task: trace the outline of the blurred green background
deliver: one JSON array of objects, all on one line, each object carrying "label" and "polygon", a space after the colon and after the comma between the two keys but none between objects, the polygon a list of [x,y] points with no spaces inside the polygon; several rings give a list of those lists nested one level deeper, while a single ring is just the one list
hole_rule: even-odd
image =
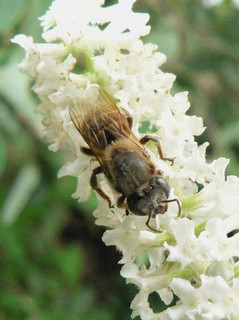
[{"label": "blurred green background", "polygon": [[[71,196],[76,186],[76,181],[72,176],[57,180],[57,172],[64,162],[64,155],[51,153],[38,135],[41,117],[33,112],[39,102],[29,89],[32,85],[31,80],[19,72],[17,66],[24,55],[23,50],[8,41],[18,32],[34,36],[35,42],[41,42],[41,30],[37,17],[42,16],[50,4],[50,0],[1,0],[0,5],[0,172],[0,206],[1,210],[0,223],[0,319],[19,320],[23,319],[40,320],[61,319],[80,320],[104,319],[108,320],[130,319],[130,303],[137,291],[132,285],[125,285],[125,280],[119,276],[120,267],[117,263],[121,255],[112,247],[106,247],[101,240],[104,229],[95,225],[91,213],[96,206],[94,194],[90,202],[79,204]],[[138,0],[135,6],[136,10],[150,12],[152,32],[144,41],[158,44],[159,50],[167,55],[168,61],[163,67],[163,71],[172,72],[178,76],[172,92],[189,91],[189,97],[192,106],[189,113],[203,117],[207,130],[198,140],[199,144],[209,140],[208,160],[223,156],[231,159],[227,173],[239,175],[239,34],[239,11],[231,1],[223,1],[220,6],[205,8],[200,1],[174,0]]]}]

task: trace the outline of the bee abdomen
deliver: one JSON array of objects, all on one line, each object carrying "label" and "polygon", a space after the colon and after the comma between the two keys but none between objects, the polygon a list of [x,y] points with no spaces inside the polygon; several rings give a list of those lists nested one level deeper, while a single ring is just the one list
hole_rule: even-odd
[{"label": "bee abdomen", "polygon": [[118,147],[114,149],[111,155],[111,159],[110,172],[112,176],[113,184],[116,190],[126,196],[137,190],[135,189],[144,184],[148,179],[151,174],[151,169],[148,165],[144,158],[127,148]]}]

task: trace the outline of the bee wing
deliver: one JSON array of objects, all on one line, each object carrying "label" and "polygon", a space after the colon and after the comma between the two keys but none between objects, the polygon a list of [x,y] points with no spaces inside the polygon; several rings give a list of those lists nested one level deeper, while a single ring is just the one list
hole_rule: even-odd
[{"label": "bee wing", "polygon": [[97,93],[93,99],[85,98],[81,98],[73,100],[69,108],[69,111],[71,119],[76,128],[80,133],[91,149],[97,148],[105,149],[108,145],[108,144],[114,140],[122,138],[130,134],[130,128],[128,120],[128,114],[122,109],[117,106],[113,98],[107,93],[97,87]]},{"label": "bee wing", "polygon": [[111,96],[103,90],[97,87],[96,86],[96,90],[97,96],[94,98],[78,98],[73,100],[70,105],[69,108],[70,117],[77,130],[81,133],[81,129],[83,124],[90,129],[89,122],[90,118],[94,120],[92,124],[96,125],[97,119],[92,118],[101,111],[101,119],[104,115],[114,112],[114,109],[118,111],[118,107],[116,106],[115,102]]},{"label": "bee wing", "polygon": [[98,91],[99,103],[105,105],[103,104],[107,104],[109,105],[113,108],[117,108],[116,103],[116,102],[112,96],[108,94],[105,90],[98,88],[97,87]]},{"label": "bee wing", "polygon": [[89,128],[89,125],[87,119],[88,114],[94,112],[95,105],[91,105],[93,104],[88,100],[83,98],[77,98],[79,99],[74,99],[71,103],[69,107],[69,111],[70,117],[74,125],[78,131],[82,134],[82,130],[83,124]]},{"label": "bee wing", "polygon": [[147,157],[149,157],[144,147],[135,136],[131,130],[132,122],[132,117],[126,110],[117,106],[113,98],[104,91],[99,89],[98,90],[98,95],[95,99],[81,98],[73,101],[69,109],[71,119],[76,128],[80,133],[87,144],[103,167],[107,168],[105,154],[106,148],[114,143],[121,141],[121,145]]}]

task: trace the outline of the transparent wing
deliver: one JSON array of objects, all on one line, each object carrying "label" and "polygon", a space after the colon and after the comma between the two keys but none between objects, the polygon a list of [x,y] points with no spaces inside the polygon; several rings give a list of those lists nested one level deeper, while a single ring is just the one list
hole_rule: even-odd
[{"label": "transparent wing", "polygon": [[101,89],[97,89],[97,93],[93,99],[80,98],[73,101],[69,108],[70,115],[71,119],[75,126],[91,149],[95,150],[95,148],[105,149],[112,141],[131,135],[131,130],[128,119],[129,115],[124,109],[117,107],[117,106],[113,98],[107,93]]}]

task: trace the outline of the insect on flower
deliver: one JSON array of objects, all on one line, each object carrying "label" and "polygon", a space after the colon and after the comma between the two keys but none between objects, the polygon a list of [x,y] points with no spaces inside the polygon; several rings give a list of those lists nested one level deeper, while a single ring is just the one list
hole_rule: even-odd
[{"label": "insect on flower", "polygon": [[125,208],[126,214],[132,213],[138,215],[149,215],[146,224],[150,229],[156,230],[149,225],[150,219],[158,214],[164,214],[167,210],[169,202],[176,202],[179,209],[178,215],[181,215],[181,209],[178,199],[168,199],[170,191],[170,187],[167,181],[163,177],[161,171],[156,170],[144,145],[150,140],[156,144],[159,155],[161,159],[173,162],[173,159],[164,157],[159,140],[156,136],[146,135],[138,140],[131,130],[133,121],[132,117],[123,107],[118,107],[112,97],[104,91],[97,87],[97,98],[92,100],[82,98],[76,103],[72,103],[69,109],[71,119],[77,129],[90,148],[81,147],[82,152],[97,159],[100,165],[93,170],[90,182],[91,187],[103,198],[107,200],[111,209],[113,207],[110,198],[100,187],[97,180],[97,175],[103,172],[113,188],[121,194],[117,201],[117,206],[121,208]]}]

